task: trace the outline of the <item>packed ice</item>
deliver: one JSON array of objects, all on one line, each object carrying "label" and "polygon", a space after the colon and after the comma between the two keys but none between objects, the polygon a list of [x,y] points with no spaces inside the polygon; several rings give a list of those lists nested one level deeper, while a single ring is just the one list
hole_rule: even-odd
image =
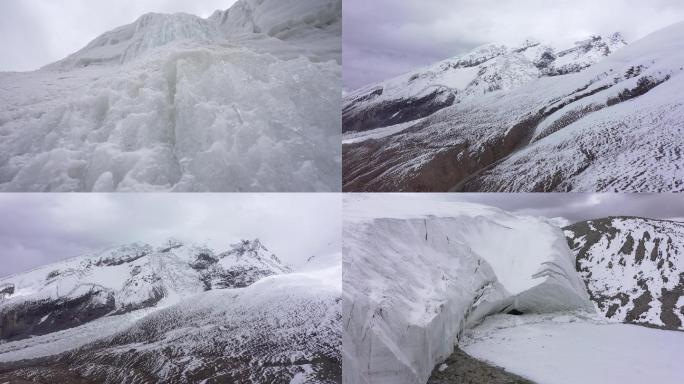
[{"label": "packed ice", "polygon": [[434,367],[449,356],[465,329],[476,324],[488,315],[501,312],[540,313],[574,310],[594,311],[578,274],[574,270],[573,256],[560,229],[544,220],[514,216],[494,208],[462,203],[442,203],[416,197],[367,196],[346,197],[343,254],[343,314],[344,318],[343,371],[346,382],[353,383],[425,383]]},{"label": "packed ice", "polygon": [[218,11],[206,20],[189,14],[147,14],[128,25],[103,34],[81,50],[60,61],[33,72],[0,74],[0,190],[41,192],[100,191],[336,191],[340,189],[340,129],[341,49],[340,34],[341,0],[299,0],[292,2],[240,0],[226,11]]}]

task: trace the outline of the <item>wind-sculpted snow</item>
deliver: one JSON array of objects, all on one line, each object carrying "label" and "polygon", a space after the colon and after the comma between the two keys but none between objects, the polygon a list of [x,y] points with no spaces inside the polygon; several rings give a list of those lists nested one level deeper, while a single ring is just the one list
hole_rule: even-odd
[{"label": "wind-sculpted snow", "polygon": [[126,245],[78,257],[36,269],[29,272],[0,279],[0,285],[11,287],[13,292],[0,300],[0,339],[19,340],[38,335],[42,335],[78,326],[103,317],[115,315],[155,306],[165,306],[204,291],[219,288],[245,287],[264,277],[291,272],[289,268],[283,264],[258,241],[242,241],[226,252],[218,253],[206,247],[172,241],[161,247],[139,244]]},{"label": "wind-sculpted snow", "polygon": [[612,320],[675,330],[684,330],[684,224],[676,222],[627,217],[614,217],[578,223],[565,228],[567,239],[577,256],[576,267],[585,282],[590,295],[600,313]]},{"label": "wind-sculpted snow", "polygon": [[[341,85],[340,0],[301,0],[287,6],[273,1],[239,1],[228,12],[236,18],[248,10],[259,15],[254,22],[269,28],[270,34],[231,26],[214,17],[205,20],[186,14],[167,15],[151,14],[143,16],[134,23],[104,34],[76,54],[36,72],[0,74],[0,188],[5,191],[308,191],[335,191],[340,189],[340,93]],[[283,25],[272,24],[283,11]]]},{"label": "wind-sculpted snow", "polygon": [[577,309],[592,310],[581,279],[574,270],[572,255],[560,230],[538,219],[512,216],[496,209],[467,204],[438,203],[419,198],[383,196],[347,197],[345,204],[343,259],[344,264],[343,345],[345,380],[349,383],[425,383],[435,365],[449,357],[463,330],[476,324],[489,314],[502,312],[535,313]]},{"label": "wind-sculpted snow", "polygon": [[[681,191],[684,187],[682,161],[683,100],[681,90],[683,81],[684,47],[680,38],[684,25],[680,23],[664,29],[622,48],[624,43],[618,35],[605,39],[593,38],[580,43],[572,50],[546,55],[547,47],[528,42],[523,47],[480,64],[481,68],[493,68],[491,76],[479,77],[453,96],[447,106],[434,100],[446,100],[447,95],[443,93],[428,100],[407,85],[401,88],[416,96],[401,96],[395,100],[384,94],[385,86],[375,86],[373,95],[353,94],[345,99],[345,132],[365,130],[405,123],[411,127],[383,137],[370,136],[364,141],[348,141],[343,147],[344,156],[343,185],[349,191],[601,191]],[[472,86],[486,83],[489,78],[496,84],[482,92],[469,93]],[[414,111],[404,105],[415,105]]]}]

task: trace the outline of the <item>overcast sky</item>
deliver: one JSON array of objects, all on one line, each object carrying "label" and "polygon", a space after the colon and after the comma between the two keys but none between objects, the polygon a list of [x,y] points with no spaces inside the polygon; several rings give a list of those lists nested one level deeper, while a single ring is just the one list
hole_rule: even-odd
[{"label": "overcast sky", "polygon": [[183,12],[208,17],[217,9],[225,10],[229,8],[236,0],[118,0],[114,1],[94,0],[0,0],[0,45],[2,49],[0,56],[0,71],[18,71],[33,70],[63,58],[80,49],[100,34],[120,26],[131,23],[143,14],[151,12],[164,13]]},{"label": "overcast sky", "polygon": [[437,0],[344,0],[343,15],[343,31],[344,85],[348,91],[367,84],[385,79],[434,62],[460,54],[485,43],[518,43],[529,37],[562,46],[571,44],[592,34],[608,34],[621,31],[629,43],[651,32],[684,19],[684,1],[670,0]]},{"label": "overcast sky", "polygon": [[558,222],[565,225],[581,221],[612,216],[635,216],[656,219],[662,219],[684,221],[684,194],[672,194],[668,193],[654,194],[642,194],[624,193],[620,194],[542,193],[512,194],[502,194],[496,193],[484,194],[454,193],[452,194],[435,194],[422,196],[425,198],[476,203],[497,207],[516,214],[534,216],[540,216],[552,219],[559,218]]},{"label": "overcast sky", "polygon": [[207,242],[216,251],[227,250],[229,245],[244,239],[259,238],[266,247],[287,263],[296,267],[313,255],[324,257],[340,252],[341,244],[341,198],[336,194],[73,194],[0,194],[0,277],[101,248],[135,242],[144,242],[157,245],[172,237],[187,241]]}]

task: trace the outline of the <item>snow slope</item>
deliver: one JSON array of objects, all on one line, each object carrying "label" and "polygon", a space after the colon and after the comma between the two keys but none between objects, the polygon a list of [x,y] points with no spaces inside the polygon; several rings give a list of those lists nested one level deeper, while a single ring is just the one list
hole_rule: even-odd
[{"label": "snow slope", "polygon": [[172,241],[160,247],[138,244],[119,247],[75,258],[0,280],[0,287],[12,287],[0,302],[0,382],[17,380],[114,383],[128,382],[145,383],[171,382],[176,383],[217,382],[252,383],[339,383],[341,378],[341,271],[339,263],[319,269],[316,264],[331,264],[328,260],[307,262],[306,272],[293,273],[257,240],[240,242],[224,252],[215,252],[205,247]]},{"label": "snow slope", "polygon": [[684,330],[684,243],[684,224],[676,222],[629,217],[612,217],[573,224],[564,229],[569,244],[577,256],[576,267],[586,284],[589,293],[599,312],[608,318],[616,321],[633,323],[675,330]]},{"label": "snow slope", "polygon": [[680,362],[684,347],[684,333],[680,332],[656,330],[627,324],[610,324],[585,316],[553,314],[540,316],[526,315],[520,316],[500,315],[488,317],[483,324],[467,332],[461,346],[468,354],[496,365],[538,383],[551,384],[569,384],[582,383],[593,384],[620,383],[624,384],[652,382],[667,384],[680,383],[684,368]]},{"label": "snow slope", "polygon": [[[682,80],[684,58],[681,36],[684,30],[684,22],[666,28],[619,49],[624,43],[619,36],[584,41],[560,58],[557,53],[545,56],[543,46],[528,47],[523,51],[504,54],[478,65],[493,68],[491,89],[471,95],[466,91],[415,96],[384,100],[384,84],[346,97],[344,132],[373,129],[425,118],[419,124],[390,136],[343,145],[343,188],[348,191],[630,191],[678,191],[684,188],[682,164]],[[571,67],[578,71],[556,70]]]},{"label": "snow slope", "polygon": [[516,217],[497,209],[468,204],[442,203],[416,197],[383,195],[373,196],[366,195],[345,197],[343,260],[343,313],[344,331],[343,350],[345,383],[426,383],[434,366],[449,355],[464,329],[475,324],[490,313],[507,312],[542,313],[552,311],[579,309],[591,310],[591,305],[572,263],[573,258],[561,231],[550,224],[534,218]]},{"label": "snow slope", "polygon": [[[201,293],[183,300],[174,305],[154,312],[115,332],[107,331],[93,342],[60,356],[41,369],[32,368],[40,362],[30,362],[10,372],[17,377],[30,377],[48,380],[63,367],[82,378],[99,383],[138,382],[143,383],[169,382],[180,383],[217,382],[252,383],[287,383],[291,382],[334,383],[341,381],[340,370],[340,266],[315,273],[278,275],[264,278],[246,288],[220,289]],[[5,374],[0,368],[0,379]]]},{"label": "snow slope", "polygon": [[337,191],[340,187],[340,129],[341,49],[340,34],[341,0],[299,0],[288,2],[240,0],[229,9],[206,19],[184,14],[147,14],[132,23],[101,35],[81,50],[36,72],[0,74],[0,191],[21,191]]}]

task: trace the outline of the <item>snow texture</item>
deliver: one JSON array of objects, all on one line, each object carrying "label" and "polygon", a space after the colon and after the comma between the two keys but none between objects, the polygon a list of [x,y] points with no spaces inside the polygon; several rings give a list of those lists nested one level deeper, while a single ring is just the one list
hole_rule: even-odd
[{"label": "snow texture", "polygon": [[425,383],[434,367],[449,356],[464,329],[476,324],[489,314],[512,311],[539,313],[576,309],[593,310],[582,282],[574,269],[573,257],[560,229],[540,219],[513,216],[498,209],[469,204],[443,203],[416,198],[385,195],[371,195],[345,197],[343,260],[343,319],[344,329],[343,352],[343,374],[347,383]]},{"label": "snow texture", "polygon": [[531,315],[516,316],[498,315],[489,317],[479,326],[467,332],[460,346],[471,356],[481,359],[538,383],[551,384],[573,384],[577,383],[598,384],[610,383],[633,384],[652,382],[667,384],[680,384],[684,369],[680,361],[684,350],[684,332],[656,330],[628,324],[607,324],[603,321],[583,315],[568,313],[537,316]]},{"label": "snow texture", "polygon": [[[620,35],[591,38],[568,50],[558,50],[529,41],[517,48],[489,46],[465,56],[473,59],[454,58],[410,74],[362,89],[345,96],[343,111],[343,132],[364,131],[425,119],[410,128],[360,142],[349,142],[344,145],[344,189],[348,191],[514,191],[635,192],[680,191],[684,189],[683,146],[682,138],[684,62],[684,23],[677,23],[626,46]],[[435,88],[454,71],[465,75],[472,65],[478,65],[477,77],[463,89],[462,84],[449,83],[447,87]]]},{"label": "snow texture", "polygon": [[146,14],[133,23],[101,35],[81,50],[60,61],[35,72],[0,74],[0,191],[60,192],[71,191],[109,192],[114,191],[338,191],[340,187],[340,109],[341,81],[340,0],[318,0],[274,1],[240,0],[227,11],[219,12],[207,19],[185,14]]},{"label": "snow texture", "polygon": [[[203,381],[280,383],[284,382],[335,383],[341,381],[341,268],[339,263],[323,269],[315,267],[319,262],[311,260],[303,272],[294,273],[257,240],[240,242],[224,252],[215,252],[205,247],[171,240],[159,247],[142,244],[122,246],[78,257],[0,280],[0,287],[12,287],[12,292],[0,300],[0,323],[4,332],[18,331],[0,342],[0,363],[25,364],[16,374],[51,380],[51,368],[57,372],[61,364],[86,379],[107,384],[125,382],[160,382],[193,383]],[[86,301],[85,310],[70,313],[69,303]],[[96,309],[103,305],[106,311],[94,319],[86,319],[86,313]],[[84,320],[61,327],[61,317],[80,317]],[[28,359],[40,359],[52,357],[33,367]]]}]

